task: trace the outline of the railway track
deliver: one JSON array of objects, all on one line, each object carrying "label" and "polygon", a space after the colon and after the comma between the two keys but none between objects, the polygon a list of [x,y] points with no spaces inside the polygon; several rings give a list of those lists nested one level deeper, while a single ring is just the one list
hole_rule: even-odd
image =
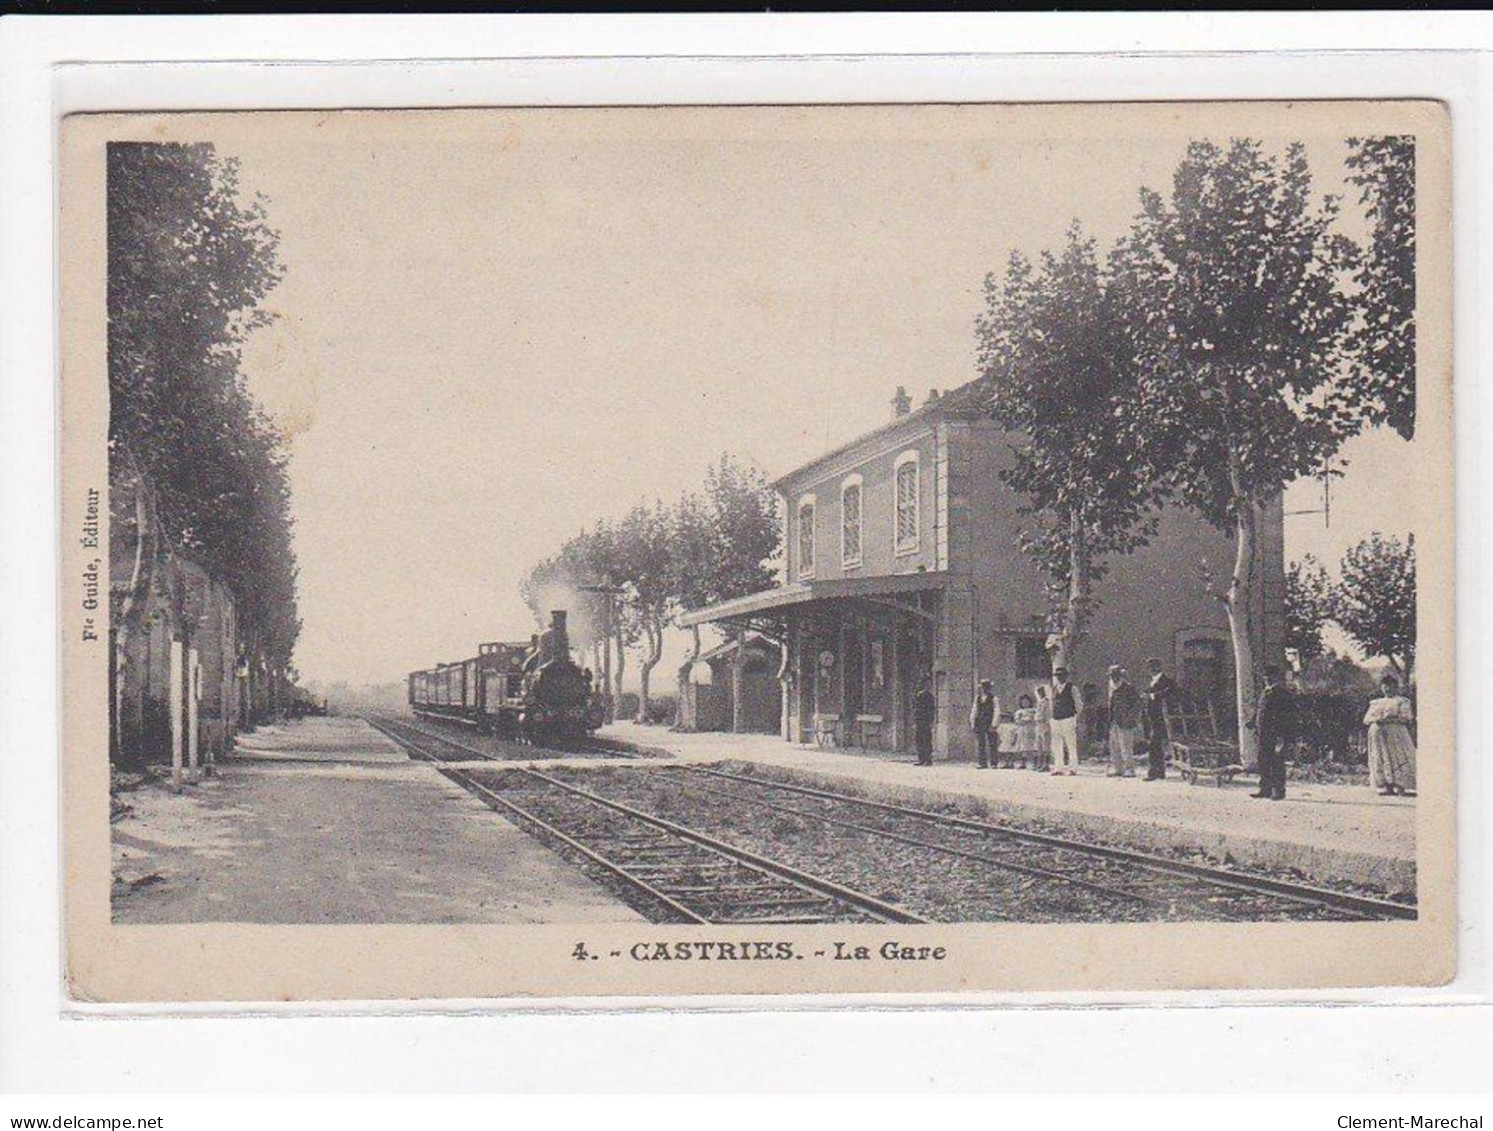
[{"label": "railway track", "polygon": [[505,766],[502,790],[491,788],[469,771],[444,763],[427,748],[432,741],[463,748],[460,742],[399,721],[369,719],[370,723],[416,758],[436,763],[437,770],[525,828],[603,872],[635,908],[657,921],[728,925],[845,923],[916,923],[925,921],[902,908],[754,852],[731,845],[699,831],[560,780],[531,767]]},{"label": "railway track", "polygon": [[[1193,909],[1236,920],[1302,917],[1353,920],[1414,920],[1418,913],[1414,906],[1252,873],[1245,873],[1161,856],[820,789],[697,766],[669,767],[669,772],[727,782],[732,788],[704,787],[718,798],[835,824],[953,856],[1036,875],[1128,901],[1170,909],[1168,917],[1186,918]],[[789,807],[782,802],[783,795],[805,799],[807,806]]]},{"label": "railway track", "polygon": [[[453,738],[400,721],[379,719],[375,724],[417,756],[440,762],[431,744],[506,765],[498,791],[457,767],[442,766],[442,772],[547,840],[579,853],[639,895],[647,914],[694,922],[963,921],[968,918],[1050,921],[1182,921],[1403,920],[1417,917],[1415,906],[1249,873],[817,788],[699,766],[662,766],[672,780],[689,786],[659,794],[660,775],[621,768],[582,771],[590,788],[505,761]],[[814,855],[802,845],[763,836],[766,820],[796,819],[841,838],[833,849]],[[778,879],[807,878],[815,899],[773,888],[762,870]],[[859,894],[864,889],[898,892],[896,905]],[[764,822],[730,822],[742,810],[762,812]],[[733,844],[703,831],[724,824]],[[740,846],[744,839],[763,855]]]},{"label": "railway track", "polygon": [[[453,758],[435,757],[440,760],[511,762],[539,758],[553,758],[567,756],[631,758],[646,758],[651,756],[607,741],[589,736],[585,741],[563,745],[536,746],[509,737],[499,740],[515,749],[512,756],[500,755],[457,738],[448,733],[401,719],[380,717],[367,720],[380,729],[391,726],[441,744],[445,749],[456,752]],[[471,727],[475,735],[475,726],[462,720],[450,719],[451,724]]]}]

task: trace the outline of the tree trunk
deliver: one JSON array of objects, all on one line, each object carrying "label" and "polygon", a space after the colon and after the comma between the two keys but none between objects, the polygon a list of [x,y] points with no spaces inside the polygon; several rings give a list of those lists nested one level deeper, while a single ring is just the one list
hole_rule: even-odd
[{"label": "tree trunk", "polygon": [[1260,589],[1259,506],[1244,494],[1238,455],[1230,452],[1230,476],[1235,495],[1236,559],[1226,598],[1235,664],[1237,728],[1241,764],[1250,769],[1258,764],[1258,732],[1244,724],[1251,719],[1259,689],[1260,658],[1263,646],[1262,626],[1257,615]]},{"label": "tree trunk", "polygon": [[[123,465],[133,477],[136,526],[135,550],[130,580],[121,603],[114,641],[116,674],[112,718],[116,748],[122,764],[138,769],[145,765],[143,742],[143,703],[139,701],[141,682],[130,657],[130,648],[141,629],[155,570],[158,551],[158,534],[153,492],[128,449],[121,445],[118,449]],[[134,689],[133,703],[126,703],[127,688]]]},{"label": "tree trunk", "polygon": [[1086,534],[1081,510],[1075,509],[1069,512],[1069,570],[1068,587],[1059,634],[1059,653],[1055,664],[1067,667],[1074,681],[1078,683],[1077,654],[1080,639],[1085,627],[1091,587],[1091,572]]},{"label": "tree trunk", "polygon": [[615,681],[614,704],[614,711],[621,705],[627,654],[623,637],[619,627],[616,636],[616,650],[614,675]]},{"label": "tree trunk", "polygon": [[681,682],[689,681],[692,677],[694,667],[699,661],[702,651],[702,643],[699,624],[691,625],[692,641],[692,650],[687,660],[681,668]]},{"label": "tree trunk", "polygon": [[600,673],[604,712],[604,722],[608,724],[615,722],[615,699],[612,678],[612,659],[613,649],[612,630],[609,612],[609,622],[607,630],[603,635],[600,645],[601,649],[601,658]]},{"label": "tree trunk", "polygon": [[648,622],[645,626],[645,635],[647,643],[640,670],[640,694],[636,721],[641,724],[648,723],[649,691],[651,673],[662,657],[662,625]]},{"label": "tree trunk", "polygon": [[732,705],[731,712],[731,730],[733,734],[742,732],[742,700],[745,659],[746,631],[744,627],[738,627],[736,634],[736,647],[732,655],[731,676]]}]

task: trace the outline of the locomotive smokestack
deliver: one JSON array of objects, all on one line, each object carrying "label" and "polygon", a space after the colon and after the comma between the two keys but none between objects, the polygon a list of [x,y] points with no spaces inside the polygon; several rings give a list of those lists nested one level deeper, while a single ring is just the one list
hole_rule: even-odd
[{"label": "locomotive smokestack", "polygon": [[567,625],[567,614],[565,610],[551,610],[551,626],[543,635],[541,642],[542,662],[549,662],[557,659],[568,658],[569,652]]}]

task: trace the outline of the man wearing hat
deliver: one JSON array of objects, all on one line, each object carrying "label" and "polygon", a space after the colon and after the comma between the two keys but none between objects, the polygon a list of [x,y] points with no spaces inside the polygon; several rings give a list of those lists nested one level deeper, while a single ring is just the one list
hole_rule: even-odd
[{"label": "man wearing hat", "polygon": [[917,764],[932,766],[933,740],[937,700],[926,676],[920,681],[918,690],[914,698],[914,728],[917,757]]},{"label": "man wearing hat", "polygon": [[1165,778],[1168,735],[1165,716],[1167,707],[1176,701],[1178,689],[1174,679],[1165,673],[1163,662],[1159,657],[1150,657],[1147,662],[1150,675],[1145,697],[1148,762],[1147,782]]},{"label": "man wearing hat", "polygon": [[1136,740],[1142,716],[1142,702],[1139,692],[1129,680],[1123,667],[1113,664],[1108,671],[1110,688],[1109,701],[1109,746],[1111,761],[1109,776],[1135,777],[1134,758]]},{"label": "man wearing hat", "polygon": [[976,738],[978,754],[978,768],[993,768],[997,766],[998,736],[993,729],[1000,714],[1000,704],[994,694],[992,680],[982,678],[979,682],[979,690],[972,704],[970,722]]},{"label": "man wearing hat", "polygon": [[1259,788],[1251,797],[1283,800],[1286,795],[1286,761],[1283,746],[1293,735],[1293,696],[1284,681],[1281,667],[1267,664],[1264,669],[1264,686],[1259,695],[1253,715],[1246,723],[1246,727],[1257,732]]},{"label": "man wearing hat", "polygon": [[1050,773],[1055,776],[1063,775],[1076,776],[1079,755],[1078,736],[1078,724],[1079,702],[1077,689],[1071,681],[1067,667],[1059,666],[1054,669],[1052,689],[1051,748],[1052,759]]}]

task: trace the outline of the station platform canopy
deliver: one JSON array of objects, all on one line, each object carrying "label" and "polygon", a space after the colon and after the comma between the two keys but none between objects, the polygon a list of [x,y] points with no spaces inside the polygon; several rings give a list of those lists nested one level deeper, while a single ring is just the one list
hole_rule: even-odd
[{"label": "station platform canopy", "polygon": [[681,628],[726,621],[745,622],[823,601],[888,598],[903,594],[943,590],[948,585],[948,572],[936,571],[866,577],[843,578],[804,582],[763,591],[684,613],[677,619]]}]

